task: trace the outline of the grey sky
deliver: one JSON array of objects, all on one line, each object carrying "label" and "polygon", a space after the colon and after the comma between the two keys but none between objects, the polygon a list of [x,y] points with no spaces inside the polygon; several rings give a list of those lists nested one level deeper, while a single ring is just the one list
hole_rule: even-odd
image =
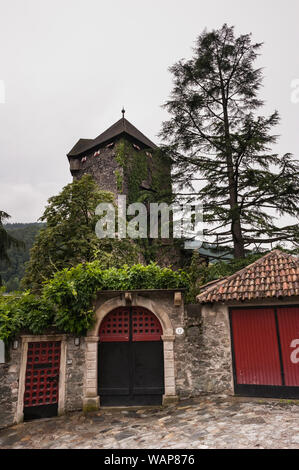
[{"label": "grey sky", "polygon": [[252,32],[254,42],[265,42],[258,65],[265,67],[265,79],[261,97],[267,101],[266,111],[279,110],[283,121],[277,132],[282,135],[276,150],[281,153],[289,151],[299,156],[298,127],[299,105],[291,102],[291,82],[299,77],[299,27],[299,0],[252,0],[248,2],[241,0],[187,0],[183,1],[169,0],[115,0],[110,2],[99,0],[0,0],[0,79],[5,81],[6,103],[0,105],[0,153],[1,165],[0,188],[0,209],[10,213],[13,221],[34,221],[41,216],[48,197],[58,193],[64,185],[71,181],[66,154],[80,137],[94,138],[121,117],[122,105],[126,108],[126,117],[153,141],[158,143],[157,135],[162,121],[168,116],[160,106],[167,99],[172,87],[168,67],[182,57],[190,57],[195,39],[205,29],[219,28],[224,22],[236,26],[236,34]]}]

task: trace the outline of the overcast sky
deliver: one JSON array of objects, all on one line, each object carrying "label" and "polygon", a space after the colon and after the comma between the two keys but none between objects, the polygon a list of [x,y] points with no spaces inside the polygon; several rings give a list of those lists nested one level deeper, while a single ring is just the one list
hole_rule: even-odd
[{"label": "overcast sky", "polygon": [[[204,28],[218,28],[225,22],[236,27],[236,34],[253,32],[253,42],[265,42],[258,65],[264,67],[265,78],[261,97],[267,101],[266,111],[279,110],[283,122],[277,131],[282,136],[276,149],[280,153],[291,152],[299,156],[298,122],[299,118],[299,103],[291,102],[292,86],[299,82],[299,0],[208,0],[150,0],[115,0],[110,2],[98,0],[0,0],[0,153],[1,165],[0,188],[0,208],[12,216],[11,221],[34,222],[41,216],[48,197],[58,193],[71,179],[66,154],[80,137],[94,138],[121,117],[121,107],[125,106],[127,118],[153,141],[159,143],[157,136],[162,122],[168,115],[161,107],[171,91],[173,81],[167,68],[181,58],[191,57],[194,41]],[[1,103],[5,89],[5,103]]]}]

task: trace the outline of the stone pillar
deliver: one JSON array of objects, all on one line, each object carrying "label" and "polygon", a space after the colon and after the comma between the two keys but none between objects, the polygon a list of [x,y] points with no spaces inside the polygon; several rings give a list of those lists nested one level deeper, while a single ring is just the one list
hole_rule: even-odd
[{"label": "stone pillar", "polygon": [[175,337],[174,335],[162,335],[161,338],[163,340],[164,360],[164,383],[165,391],[163,397],[163,405],[174,403],[178,402],[178,398],[176,394],[175,385],[174,355],[174,350],[173,345]]},{"label": "stone pillar", "polygon": [[83,411],[93,411],[99,409],[99,405],[98,386],[97,382],[98,372],[98,346],[99,336],[87,336],[86,339],[86,367],[85,382],[83,404]]}]

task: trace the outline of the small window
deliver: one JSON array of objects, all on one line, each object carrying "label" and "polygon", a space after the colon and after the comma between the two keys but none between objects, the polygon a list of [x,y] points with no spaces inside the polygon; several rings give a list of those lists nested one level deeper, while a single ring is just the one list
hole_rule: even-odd
[{"label": "small window", "polygon": [[5,346],[3,341],[1,339],[0,341],[0,363],[5,363]]}]

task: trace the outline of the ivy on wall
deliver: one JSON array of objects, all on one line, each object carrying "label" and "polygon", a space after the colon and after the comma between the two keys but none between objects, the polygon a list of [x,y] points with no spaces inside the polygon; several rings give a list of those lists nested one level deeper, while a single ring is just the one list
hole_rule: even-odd
[{"label": "ivy on wall", "polygon": [[114,173],[116,177],[116,183],[118,193],[123,191],[123,177],[119,170],[116,169],[114,172]]},{"label": "ivy on wall", "polygon": [[[137,150],[127,139],[122,139],[115,145],[115,159],[122,171],[115,170],[116,182],[118,192],[124,191],[124,185],[126,186],[127,194],[127,204],[138,202],[142,202],[146,204],[153,202],[162,202],[171,203],[172,196],[171,187],[171,183],[170,160],[162,150],[158,149]],[[147,263],[158,260],[161,249],[161,240],[140,239],[135,241],[141,249]],[[144,181],[148,184],[149,189],[144,189]],[[166,247],[163,247],[164,252]]]},{"label": "ivy on wall", "polygon": [[[128,186],[128,204],[136,202],[146,202],[160,201],[167,202],[170,200],[171,192],[170,160],[160,149],[150,150],[136,150],[129,141],[122,139],[117,143],[115,150],[115,159],[120,167],[122,168],[124,177],[120,178],[121,174],[117,169],[115,172],[118,192],[123,190],[123,179],[125,179]],[[150,190],[146,190],[141,188],[143,182],[150,180]]]},{"label": "ivy on wall", "polygon": [[139,264],[131,266],[126,265],[121,268],[112,268],[103,270],[99,261],[94,261],[88,263],[80,264],[75,267],[59,271],[49,280],[45,282],[40,295],[36,295],[28,291],[24,293],[7,296],[0,292],[0,338],[7,343],[17,334],[21,331],[27,331],[34,334],[41,334],[52,329],[71,334],[84,335],[93,324],[95,320],[93,302],[98,291],[109,290],[160,289],[181,288],[187,288],[189,283],[189,276],[183,271],[174,271],[169,268],[162,268],[153,263],[146,266]]}]

